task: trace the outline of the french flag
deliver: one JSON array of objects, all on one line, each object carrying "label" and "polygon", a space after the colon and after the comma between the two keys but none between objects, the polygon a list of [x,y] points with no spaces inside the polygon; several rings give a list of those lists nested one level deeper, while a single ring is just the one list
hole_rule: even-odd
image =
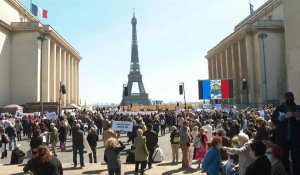
[{"label": "french flag", "polygon": [[31,12],[32,12],[34,16],[40,16],[44,18],[48,18],[48,11],[39,7],[36,5],[32,3],[31,4]]},{"label": "french flag", "polygon": [[231,79],[224,79],[220,80],[198,80],[198,85],[199,99],[229,99],[233,98],[233,80]]}]

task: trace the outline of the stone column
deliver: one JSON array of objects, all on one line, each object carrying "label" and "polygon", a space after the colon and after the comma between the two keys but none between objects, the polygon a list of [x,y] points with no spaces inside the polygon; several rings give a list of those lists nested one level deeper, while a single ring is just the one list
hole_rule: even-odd
[{"label": "stone column", "polygon": [[50,80],[50,100],[51,102],[55,102],[56,100],[56,44],[54,41],[52,45],[51,43],[52,48],[51,46],[51,50],[50,59],[51,57],[50,64],[50,75],[51,73]]},{"label": "stone column", "polygon": [[77,58],[74,58],[74,102],[77,106]]},{"label": "stone column", "polygon": [[70,55],[71,54],[67,53],[67,58],[66,56],[67,63],[66,63],[67,65],[66,70],[67,68],[66,73],[66,92],[67,90],[66,95],[66,103],[69,104],[70,104],[70,96],[71,92],[70,91],[71,87],[69,86],[71,86],[70,81],[71,77],[70,76],[71,74],[70,69],[71,65],[70,60]]},{"label": "stone column", "polygon": [[[66,65],[67,61],[66,54],[66,50],[63,50],[62,55],[62,71],[61,82],[66,85],[66,78],[67,74],[66,76],[67,67]],[[62,107],[66,106],[66,96],[65,94],[61,94],[61,105]]]},{"label": "stone column", "polygon": [[48,40],[44,40],[43,43],[42,64],[42,98],[43,102],[50,102],[50,69],[51,61],[50,63],[51,57],[51,42],[49,37]]},{"label": "stone column", "polygon": [[212,68],[211,59],[209,58],[207,59],[208,63],[208,67],[209,75],[209,79],[213,78],[212,77],[212,73],[213,71]]},{"label": "stone column", "polygon": [[226,62],[226,50],[225,50],[221,52],[221,57],[222,71],[222,77],[221,78],[223,79],[228,78],[227,74],[227,70],[228,68]]},{"label": "stone column", "polygon": [[61,47],[59,46],[57,47],[56,58],[56,100],[54,101],[59,102],[59,87],[61,80],[61,66],[62,68],[61,63]]},{"label": "stone column", "polygon": [[243,73],[241,73],[245,70],[243,70],[242,61],[242,48],[241,44],[242,45],[241,41],[238,41],[238,53],[239,67],[238,65],[239,71],[239,79],[237,79],[238,83],[239,83],[240,91],[238,92],[240,92],[239,96],[240,94],[241,103],[245,103],[242,89],[241,88],[241,84],[243,77]]},{"label": "stone column", "polygon": [[214,56],[214,60],[215,64],[216,72],[214,79],[218,79],[219,77],[219,70],[220,68],[218,64],[218,57],[216,56]]},{"label": "stone column", "polygon": [[[266,58],[266,39],[268,38],[264,38],[264,44],[265,50],[263,47],[263,40],[260,38],[258,38],[259,48],[259,61],[258,65],[260,73],[258,79],[259,77],[259,81],[260,85],[259,87],[261,87],[259,93],[260,100],[258,101],[261,103],[265,103],[267,100],[266,88],[267,84],[265,77],[265,68],[267,67],[267,63],[266,60],[265,61],[266,65],[264,67],[264,58],[265,60]],[[265,56],[264,54],[265,51]],[[264,33],[266,33],[265,31]]]},{"label": "stone column", "polygon": [[218,59],[220,67],[220,75],[219,79],[223,79],[224,76],[223,71],[224,70],[223,59],[222,50],[219,54],[219,58]]},{"label": "stone column", "polygon": [[225,57],[226,71],[226,78],[230,78],[229,73],[230,70],[229,65],[228,51],[227,47],[225,50]]},{"label": "stone column", "polygon": [[214,79],[216,75],[216,68],[214,62],[214,57],[211,57],[210,60],[211,65],[212,69],[212,77],[211,75],[210,79]]},{"label": "stone column", "polygon": [[239,58],[239,52],[238,43],[234,43],[236,44],[233,44],[232,49],[233,60],[234,66],[233,64],[234,70],[234,90],[235,102],[237,103],[241,103],[241,99],[240,88],[241,87],[240,80],[240,69],[239,65],[240,67]]},{"label": "stone column", "polygon": [[71,60],[71,72],[70,70],[71,75],[70,78],[71,76],[70,81],[70,97],[71,97],[70,99],[71,103],[74,103],[74,58],[72,55]]},{"label": "stone column", "polygon": [[245,40],[246,48],[247,67],[247,76],[248,74],[247,83],[248,93],[249,103],[256,103],[255,96],[256,92],[255,91],[255,76],[254,59],[253,41],[253,37],[252,35],[248,33]]},{"label": "stone column", "polygon": [[80,88],[79,83],[79,66],[80,60],[78,60],[77,65],[77,105],[79,105],[79,100],[80,98],[79,93],[79,88],[80,90],[79,86]]}]

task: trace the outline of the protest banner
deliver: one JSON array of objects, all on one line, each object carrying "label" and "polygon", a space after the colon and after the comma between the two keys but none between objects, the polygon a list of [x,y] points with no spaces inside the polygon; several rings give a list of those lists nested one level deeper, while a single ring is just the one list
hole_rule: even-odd
[{"label": "protest banner", "polygon": [[119,131],[132,132],[133,124],[133,122],[127,121],[112,121],[112,130],[117,131]]},{"label": "protest banner", "polygon": [[260,117],[263,117],[263,119],[265,115],[265,111],[264,110],[260,110],[258,111],[260,115]]},{"label": "protest banner", "polygon": [[210,104],[203,104],[202,108],[205,109],[212,109],[214,107]]},{"label": "protest banner", "polygon": [[215,106],[215,110],[220,111],[222,111],[222,105],[220,104],[215,104],[214,108]]},{"label": "protest banner", "polygon": [[56,120],[57,117],[56,112],[51,112],[46,114],[46,119],[51,120]]}]

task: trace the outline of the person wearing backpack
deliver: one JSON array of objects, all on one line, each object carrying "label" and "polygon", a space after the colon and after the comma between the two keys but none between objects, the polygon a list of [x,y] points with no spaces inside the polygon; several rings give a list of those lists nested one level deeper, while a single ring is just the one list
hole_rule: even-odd
[{"label": "person wearing backpack", "polygon": [[171,129],[172,131],[170,135],[170,139],[172,151],[172,159],[173,161],[171,162],[176,163],[174,162],[178,163],[179,151],[179,143],[180,139],[179,132],[176,127],[177,126],[173,126]]}]

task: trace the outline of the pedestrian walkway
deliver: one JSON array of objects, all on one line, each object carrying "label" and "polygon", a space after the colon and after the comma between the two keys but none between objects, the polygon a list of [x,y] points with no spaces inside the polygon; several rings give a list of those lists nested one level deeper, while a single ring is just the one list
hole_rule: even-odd
[{"label": "pedestrian walkway", "polygon": [[[159,163],[157,164],[153,164],[153,168],[148,170],[148,168],[145,173],[148,175],[180,175],[184,174],[199,175],[203,175],[206,173],[200,173],[199,170],[187,170],[181,169],[181,163],[175,164],[166,161],[166,162]],[[99,174],[103,175],[107,175],[108,173],[107,169],[105,164],[88,164],[83,168],[75,168],[74,169],[73,164],[63,164],[64,174],[65,175],[99,175]],[[24,165],[0,165],[0,175],[22,175],[24,174],[22,168],[23,170]],[[127,175],[134,175],[134,169],[135,165],[133,164],[122,164],[122,174]]]}]

